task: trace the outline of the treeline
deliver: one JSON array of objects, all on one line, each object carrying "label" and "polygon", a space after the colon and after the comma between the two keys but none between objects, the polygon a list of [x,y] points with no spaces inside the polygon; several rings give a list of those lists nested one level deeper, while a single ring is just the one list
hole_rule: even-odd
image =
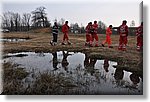
[{"label": "treeline", "polygon": [[18,13],[7,11],[9,12],[4,12],[2,15],[2,19],[1,28],[6,28],[10,30],[11,31],[29,31],[31,29],[45,27],[50,27],[50,22],[48,21],[47,14],[45,11],[46,8],[44,7],[39,7],[37,8],[33,11],[30,13],[24,13],[21,15]]},{"label": "treeline", "polygon": [[[1,28],[5,29],[3,28],[5,28],[11,31],[17,31],[15,32],[22,31],[28,31],[34,29],[49,27],[53,26],[52,25],[50,22],[50,21],[47,16],[46,9],[46,8],[42,6],[35,9],[36,10],[29,12],[31,13],[24,13],[21,15],[18,13],[7,11],[9,12],[4,12],[1,16],[2,19]],[[85,33],[85,26],[82,26],[82,23],[80,27],[78,23],[74,23],[76,24],[70,24],[70,29],[71,33]],[[105,34],[105,30],[107,26],[106,25],[104,22],[100,21],[98,21],[99,28],[98,29],[98,33],[101,34]],[[63,19],[62,17],[59,21],[56,19],[53,21],[57,22],[60,30],[61,32],[61,28],[65,21],[64,17]],[[113,30],[113,34],[117,34],[117,31],[115,30]]]}]

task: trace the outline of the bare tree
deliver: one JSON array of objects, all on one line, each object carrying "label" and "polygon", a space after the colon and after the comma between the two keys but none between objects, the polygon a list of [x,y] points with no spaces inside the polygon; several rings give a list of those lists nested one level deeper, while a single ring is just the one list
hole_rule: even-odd
[{"label": "bare tree", "polygon": [[15,13],[11,12],[4,12],[2,16],[1,15],[2,19],[2,26],[1,24],[2,28],[6,28],[12,31],[13,31],[14,28],[13,15]]},{"label": "bare tree", "polygon": [[24,13],[22,19],[22,25],[28,28],[26,29],[29,31],[30,26],[30,22],[31,14],[29,13]]},{"label": "bare tree", "polygon": [[6,28],[9,27],[10,27],[10,17],[8,12],[4,12],[2,16],[1,15],[2,19],[2,27]]},{"label": "bare tree", "polygon": [[65,23],[65,19],[63,18],[61,18],[59,22],[59,23],[61,26]]},{"label": "bare tree", "polygon": [[45,11],[46,8],[42,6],[35,9],[37,10],[33,11],[32,12],[32,16],[33,14],[32,19],[33,24],[32,25],[36,27],[45,27],[49,25],[48,18],[47,20],[47,15]]},{"label": "bare tree", "polygon": [[74,23],[76,24],[70,24],[71,32],[77,34],[75,33],[80,33],[80,28],[78,24],[79,23]]},{"label": "bare tree", "polygon": [[98,33],[100,33],[105,34],[105,30],[107,27],[105,23],[101,21],[98,21],[98,27],[99,25],[98,29]]},{"label": "bare tree", "polygon": [[19,13],[12,13],[12,17],[13,21],[11,22],[14,22],[15,27],[15,31],[18,31],[21,24],[21,18]]},{"label": "bare tree", "polygon": [[136,21],[132,20],[130,26],[130,27],[134,27],[135,26],[135,22]]},{"label": "bare tree", "polygon": [[106,27],[107,27],[105,23],[101,21],[99,21],[98,24],[101,29],[106,29]]}]

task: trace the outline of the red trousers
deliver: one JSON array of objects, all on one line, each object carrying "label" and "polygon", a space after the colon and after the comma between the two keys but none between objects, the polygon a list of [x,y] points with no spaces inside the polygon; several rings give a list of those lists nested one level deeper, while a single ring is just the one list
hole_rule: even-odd
[{"label": "red trousers", "polygon": [[126,49],[127,41],[127,36],[120,36],[119,41],[119,49],[123,49],[122,48]]},{"label": "red trousers", "polygon": [[107,34],[106,39],[103,43],[103,44],[107,43],[109,45],[113,44],[112,43],[111,37],[108,35]]},{"label": "red trousers", "polygon": [[98,35],[96,34],[92,34],[92,41],[93,43],[94,39],[98,42]]},{"label": "red trousers", "polygon": [[68,42],[69,39],[68,37],[68,33],[64,33],[63,40],[63,41],[67,40]]},{"label": "red trousers", "polygon": [[86,42],[90,42],[91,40],[91,35],[90,34],[86,34]]},{"label": "red trousers", "polygon": [[140,49],[143,45],[143,37],[139,36],[137,36],[137,47],[140,47]]}]

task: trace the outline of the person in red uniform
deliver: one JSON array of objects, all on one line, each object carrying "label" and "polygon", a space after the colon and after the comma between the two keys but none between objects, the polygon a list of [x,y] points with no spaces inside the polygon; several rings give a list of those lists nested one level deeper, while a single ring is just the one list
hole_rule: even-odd
[{"label": "person in red uniform", "polygon": [[69,30],[68,21],[66,21],[64,25],[62,27],[62,32],[64,33],[62,45],[65,45],[64,41],[65,43],[65,39],[69,45],[71,44],[69,40],[68,34]]},{"label": "person in red uniform", "polygon": [[86,41],[85,46],[90,46],[91,44],[91,32],[90,31],[92,27],[92,22],[89,22],[87,26],[86,27]]},{"label": "person in red uniform", "polygon": [[107,43],[109,48],[112,46],[110,46],[112,42],[111,39],[111,37],[110,37],[112,33],[112,25],[108,25],[110,26],[106,29],[106,39],[107,40],[103,41],[102,45],[104,48],[104,44]]},{"label": "person in red uniform", "polygon": [[118,50],[126,50],[127,40],[128,32],[128,28],[127,24],[126,26],[127,22],[125,19],[122,23],[121,27],[120,25],[118,30],[120,35],[119,41],[119,45]]},{"label": "person in red uniform", "polygon": [[95,47],[98,47],[98,37],[97,32],[98,26],[97,21],[94,21],[93,27],[92,38],[92,46],[94,42],[94,38],[96,41]]},{"label": "person in red uniform", "polygon": [[137,39],[137,50],[140,51],[142,49],[143,45],[143,22],[141,22],[141,24],[137,29],[136,33]]}]

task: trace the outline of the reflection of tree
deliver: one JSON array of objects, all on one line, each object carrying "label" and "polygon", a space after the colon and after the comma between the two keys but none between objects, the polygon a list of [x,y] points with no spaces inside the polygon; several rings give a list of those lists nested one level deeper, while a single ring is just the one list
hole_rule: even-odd
[{"label": "reflection of tree", "polygon": [[36,54],[40,57],[44,57],[46,55],[42,52]]},{"label": "reflection of tree", "polygon": [[58,63],[57,58],[57,52],[54,52],[52,53],[53,57],[53,66],[54,70],[55,70],[59,69],[57,67]]},{"label": "reflection of tree", "polygon": [[104,69],[107,73],[109,70],[108,71],[109,63],[108,59],[105,59],[104,62]]},{"label": "reflection of tree", "polygon": [[63,50],[63,57],[62,62],[62,66],[64,69],[64,70],[68,72],[68,67],[67,67],[69,64],[67,60],[68,55],[69,56],[68,52],[65,53]]},{"label": "reflection of tree", "polygon": [[137,73],[133,73],[130,75],[130,79],[133,83],[133,84],[137,85],[140,81],[139,75],[135,74]]},{"label": "reflection of tree", "polygon": [[92,58],[90,58],[88,53],[85,53],[85,55],[84,66],[87,72],[90,73],[91,73],[92,76],[95,72],[94,67],[97,60],[98,59]]}]

